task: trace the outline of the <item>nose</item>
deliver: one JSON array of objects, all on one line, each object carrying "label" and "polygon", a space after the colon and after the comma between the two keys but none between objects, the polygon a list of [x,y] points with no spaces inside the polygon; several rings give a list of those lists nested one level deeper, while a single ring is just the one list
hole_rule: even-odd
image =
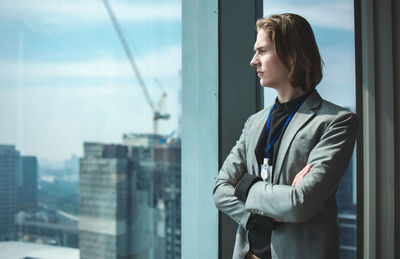
[{"label": "nose", "polygon": [[259,65],[259,61],[257,55],[257,53],[255,53],[252,58],[250,62],[250,65],[253,67],[257,67]]}]

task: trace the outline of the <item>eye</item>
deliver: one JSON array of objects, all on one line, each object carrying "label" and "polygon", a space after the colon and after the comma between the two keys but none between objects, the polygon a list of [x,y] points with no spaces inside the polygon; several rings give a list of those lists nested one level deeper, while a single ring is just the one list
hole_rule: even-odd
[{"label": "eye", "polygon": [[268,51],[265,49],[260,49],[259,51],[259,55],[260,53],[261,55],[266,53]]}]

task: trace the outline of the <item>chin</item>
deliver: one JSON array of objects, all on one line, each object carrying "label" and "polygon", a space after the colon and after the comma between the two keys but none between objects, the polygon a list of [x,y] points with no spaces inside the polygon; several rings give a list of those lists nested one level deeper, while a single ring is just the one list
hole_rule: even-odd
[{"label": "chin", "polygon": [[260,85],[264,87],[268,87],[266,83],[262,80],[260,80]]},{"label": "chin", "polygon": [[270,86],[271,85],[266,82],[262,82],[264,81],[260,80],[260,85],[267,88],[274,88]]}]

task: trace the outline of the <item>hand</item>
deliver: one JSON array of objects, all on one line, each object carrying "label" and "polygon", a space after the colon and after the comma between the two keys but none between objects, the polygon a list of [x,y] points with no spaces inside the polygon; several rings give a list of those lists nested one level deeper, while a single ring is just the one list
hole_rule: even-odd
[{"label": "hand", "polygon": [[[313,165],[309,164],[305,166],[296,176],[292,183],[292,186],[296,186],[305,176],[310,170],[312,166]],[[279,219],[275,219],[274,217],[273,221],[276,222],[283,222]]]},{"label": "hand", "polygon": [[307,165],[297,174],[292,183],[292,186],[297,186],[297,185],[305,176],[310,170],[312,166],[313,165],[309,164]]}]

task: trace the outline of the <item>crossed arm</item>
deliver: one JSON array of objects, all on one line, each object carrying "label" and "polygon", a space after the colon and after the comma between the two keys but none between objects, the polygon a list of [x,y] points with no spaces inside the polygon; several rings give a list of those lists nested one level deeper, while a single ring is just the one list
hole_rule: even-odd
[{"label": "crossed arm", "polygon": [[226,160],[219,174],[214,191],[214,198],[217,208],[229,215],[245,228],[251,210],[256,211],[271,217],[287,222],[302,222],[306,221],[322,208],[324,203],[336,188],[348,164],[354,144],[357,126],[356,116],[348,112],[336,118],[325,131],[316,145],[310,152],[306,167],[297,174],[293,181],[292,186],[286,185],[275,185],[261,181],[254,184],[250,189],[245,203],[234,196],[234,189],[241,177],[246,173],[247,168],[245,164],[246,158],[246,135],[248,130],[246,124],[240,138]]}]

